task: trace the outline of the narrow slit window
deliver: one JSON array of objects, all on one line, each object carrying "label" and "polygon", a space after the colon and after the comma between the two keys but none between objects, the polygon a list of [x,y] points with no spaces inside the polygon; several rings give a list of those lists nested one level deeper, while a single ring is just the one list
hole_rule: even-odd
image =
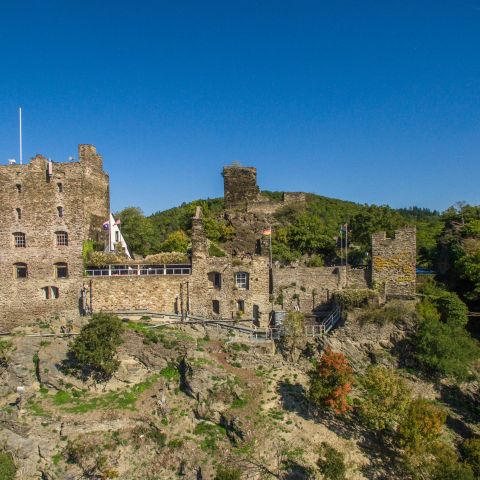
[{"label": "narrow slit window", "polygon": [[20,184],[16,184],[16,189],[18,193],[21,193],[22,191],[22,185]]},{"label": "narrow slit window", "polygon": [[245,304],[244,300],[237,300],[237,311],[241,313],[244,313],[245,311]]},{"label": "narrow slit window", "polygon": [[220,314],[220,302],[217,300],[213,300],[212,303],[212,310],[214,314]]},{"label": "narrow slit window", "polygon": [[17,220],[21,220],[22,214],[21,208],[16,208],[16,216]]},{"label": "narrow slit window", "polygon": [[60,182],[58,182],[57,185],[57,190],[59,193],[63,193],[63,184]]},{"label": "narrow slit window", "polygon": [[64,213],[63,208],[64,207],[58,206],[57,209],[58,217],[62,218]]}]

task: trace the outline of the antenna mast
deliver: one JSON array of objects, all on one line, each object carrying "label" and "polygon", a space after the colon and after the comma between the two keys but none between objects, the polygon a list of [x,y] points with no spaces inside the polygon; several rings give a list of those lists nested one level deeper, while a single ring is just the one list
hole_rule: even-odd
[{"label": "antenna mast", "polygon": [[20,164],[23,164],[22,147],[22,109],[20,106],[19,111],[19,160]]}]

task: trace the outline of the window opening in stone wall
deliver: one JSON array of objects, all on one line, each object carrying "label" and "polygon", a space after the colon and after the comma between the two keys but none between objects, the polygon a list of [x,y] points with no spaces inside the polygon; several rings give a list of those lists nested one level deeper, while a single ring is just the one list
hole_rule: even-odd
[{"label": "window opening in stone wall", "polygon": [[208,274],[208,278],[210,285],[211,286],[216,289],[221,289],[221,273],[217,272],[209,272]]},{"label": "window opening in stone wall", "polygon": [[257,239],[256,241],[255,248],[255,252],[256,254],[261,255],[262,253],[262,244],[260,239]]},{"label": "window opening in stone wall", "polygon": [[119,232],[117,231],[115,231],[115,241],[117,244],[120,240],[119,239]]},{"label": "window opening in stone wall", "polygon": [[238,272],[236,273],[235,274],[235,286],[239,289],[249,290],[249,274],[245,272]]},{"label": "window opening in stone wall", "polygon": [[20,208],[16,208],[16,212],[17,220],[21,220],[22,213]]},{"label": "window opening in stone wall", "polygon": [[57,208],[58,217],[62,218],[63,216],[63,207],[59,206]]},{"label": "window opening in stone wall", "polygon": [[59,262],[55,264],[55,274],[56,278],[67,278],[68,276],[68,267],[67,263]]},{"label": "window opening in stone wall", "polygon": [[20,279],[21,278],[27,278],[28,276],[28,271],[27,264],[18,262],[20,263],[14,263],[14,269],[15,277]]},{"label": "window opening in stone wall", "polygon": [[59,296],[59,290],[57,287],[53,286],[42,287],[42,294],[44,299],[57,299]]},{"label": "window opening in stone wall", "polygon": [[253,319],[256,326],[259,326],[259,322],[260,316],[259,306],[257,305],[253,305]]},{"label": "window opening in stone wall", "polygon": [[56,245],[59,246],[68,246],[68,236],[67,232],[61,231],[57,231],[59,232],[55,232],[56,236]]},{"label": "window opening in stone wall", "polygon": [[26,238],[25,233],[20,232],[16,232],[13,234],[14,238],[14,246],[18,248],[25,248],[26,246]]},{"label": "window opening in stone wall", "polygon": [[63,185],[60,181],[58,184],[57,182],[57,189],[59,193],[63,193]]},{"label": "window opening in stone wall", "polygon": [[22,191],[22,185],[20,184],[16,184],[16,188],[18,193],[21,193]]},{"label": "window opening in stone wall", "polygon": [[213,300],[212,303],[212,310],[214,314],[220,314],[220,302],[217,300]]},{"label": "window opening in stone wall", "polygon": [[237,311],[241,313],[244,313],[245,311],[245,304],[244,300],[237,300]]}]

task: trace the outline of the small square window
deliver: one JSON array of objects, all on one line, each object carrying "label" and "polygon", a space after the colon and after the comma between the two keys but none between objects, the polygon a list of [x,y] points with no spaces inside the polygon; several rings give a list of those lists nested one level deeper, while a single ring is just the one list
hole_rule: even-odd
[{"label": "small square window", "polygon": [[13,234],[14,238],[14,246],[18,248],[25,248],[26,246],[26,238],[25,233],[19,232],[17,232]]},{"label": "small square window", "polygon": [[15,264],[15,277],[19,279],[22,278],[27,278],[28,276],[28,269],[26,264],[24,263],[19,263]]},{"label": "small square window", "polygon": [[60,232],[56,232],[56,245],[59,246],[68,246],[68,236],[67,232],[59,231]]},{"label": "small square window", "polygon": [[67,278],[68,276],[68,265],[65,263],[59,263],[55,264],[55,274],[56,278]]},{"label": "small square window", "polygon": [[239,289],[248,290],[249,288],[249,274],[245,272],[237,272],[235,275],[235,286]]}]

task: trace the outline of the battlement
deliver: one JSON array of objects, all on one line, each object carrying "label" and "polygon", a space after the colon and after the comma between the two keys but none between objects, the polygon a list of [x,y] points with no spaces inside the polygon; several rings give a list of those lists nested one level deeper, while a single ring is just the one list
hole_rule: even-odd
[{"label": "battlement", "polygon": [[260,194],[259,188],[257,184],[256,173],[257,173],[256,168],[252,167],[228,166],[223,168],[224,188],[224,201],[226,209],[230,209],[247,210],[249,204],[257,201]]}]

